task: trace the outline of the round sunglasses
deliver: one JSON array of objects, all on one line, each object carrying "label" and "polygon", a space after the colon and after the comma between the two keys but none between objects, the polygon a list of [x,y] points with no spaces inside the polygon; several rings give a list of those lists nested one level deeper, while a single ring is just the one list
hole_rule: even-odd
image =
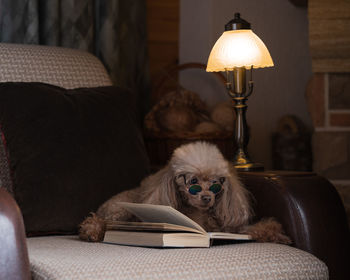
[{"label": "round sunglasses", "polygon": [[[202,187],[199,185],[194,185],[190,186],[188,191],[189,191],[190,194],[195,195],[200,192],[202,191]],[[209,187],[209,191],[213,192],[215,194],[219,193],[221,191],[222,187],[220,184],[214,184]]]}]

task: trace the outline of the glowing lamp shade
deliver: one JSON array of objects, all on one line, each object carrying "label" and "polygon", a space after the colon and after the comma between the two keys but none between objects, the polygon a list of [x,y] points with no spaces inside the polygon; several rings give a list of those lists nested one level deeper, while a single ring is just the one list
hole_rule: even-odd
[{"label": "glowing lamp shade", "polygon": [[274,66],[271,56],[267,48],[261,39],[249,29],[243,29],[239,30],[235,30],[225,31],[217,41],[212,49],[208,59],[207,67],[206,71],[213,72],[232,70],[236,67],[245,67],[246,69],[254,68],[261,68]]}]

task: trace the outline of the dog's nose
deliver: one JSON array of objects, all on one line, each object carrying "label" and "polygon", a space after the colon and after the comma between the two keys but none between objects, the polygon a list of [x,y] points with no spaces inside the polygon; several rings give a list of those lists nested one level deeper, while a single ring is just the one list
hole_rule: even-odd
[{"label": "dog's nose", "polygon": [[209,203],[211,200],[211,196],[209,195],[204,195],[200,198],[206,203]]}]

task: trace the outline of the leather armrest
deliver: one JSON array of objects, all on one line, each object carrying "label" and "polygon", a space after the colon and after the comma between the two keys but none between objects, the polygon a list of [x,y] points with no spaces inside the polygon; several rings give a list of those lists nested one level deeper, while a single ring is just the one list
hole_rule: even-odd
[{"label": "leather armrest", "polygon": [[243,172],[239,173],[242,181],[250,191],[254,198],[254,209],[256,214],[256,218],[269,217],[275,217],[283,226],[287,234],[292,240],[295,247],[309,252],[325,262],[329,269],[330,279],[350,279],[350,267],[348,262],[350,258],[350,235],[345,212],[344,207],[338,194],[333,185],[326,179],[313,173],[305,172],[292,172],[275,171],[271,172]]},{"label": "leather armrest", "polygon": [[13,279],[15,280],[30,279],[30,274],[28,253],[26,243],[24,227],[22,216],[20,211],[15,201],[9,193],[4,189],[0,187],[0,279]]}]

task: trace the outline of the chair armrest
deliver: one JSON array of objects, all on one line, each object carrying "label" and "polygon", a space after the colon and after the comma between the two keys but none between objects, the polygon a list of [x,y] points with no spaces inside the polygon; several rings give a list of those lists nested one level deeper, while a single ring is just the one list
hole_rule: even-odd
[{"label": "chair armrest", "polygon": [[350,279],[350,270],[348,262],[350,258],[350,235],[344,207],[338,194],[333,185],[326,179],[313,173],[305,172],[292,172],[275,171],[271,172],[243,172],[239,174],[243,182],[252,194],[254,198],[254,208],[257,218],[268,217],[275,217],[283,226],[287,234],[292,240],[295,247],[309,252],[325,262],[329,269],[330,279]]},{"label": "chair armrest", "polygon": [[16,279],[14,280],[30,279],[29,261],[25,234],[23,221],[21,213],[15,201],[9,193],[4,188],[0,188],[0,279]]}]

